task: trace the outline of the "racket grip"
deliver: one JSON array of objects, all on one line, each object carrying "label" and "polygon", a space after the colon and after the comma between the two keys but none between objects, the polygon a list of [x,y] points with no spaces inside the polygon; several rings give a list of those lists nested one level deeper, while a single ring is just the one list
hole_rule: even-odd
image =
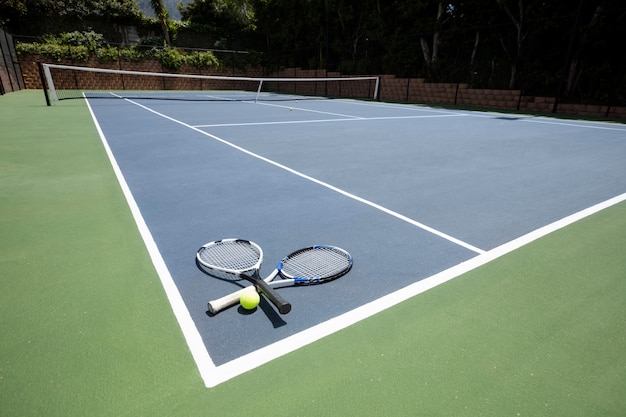
[{"label": "racket grip", "polygon": [[288,314],[291,310],[291,304],[288,302],[266,282],[262,280],[254,281],[254,284],[261,293],[273,303],[281,314]]},{"label": "racket grip", "polygon": [[215,300],[208,302],[208,311],[212,314],[216,314],[223,310],[232,306],[239,303],[241,295],[249,288],[244,288]]}]

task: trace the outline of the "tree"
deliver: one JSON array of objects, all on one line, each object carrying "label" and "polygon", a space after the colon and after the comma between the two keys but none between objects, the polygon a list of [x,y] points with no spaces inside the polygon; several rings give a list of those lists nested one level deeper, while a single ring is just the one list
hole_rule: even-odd
[{"label": "tree", "polygon": [[510,72],[509,88],[515,88],[517,84],[519,65],[522,60],[522,56],[524,51],[525,41],[528,35],[528,30],[526,24],[526,11],[523,0],[517,0],[517,4],[510,5],[507,0],[497,0],[498,4],[506,13],[515,27],[516,36],[515,41],[512,46],[507,43],[504,37],[500,37],[501,44],[510,62],[511,74]]},{"label": "tree", "polygon": [[[513,28],[513,36],[510,36],[506,26],[501,26],[500,39],[501,45],[510,63],[510,75],[508,87],[512,89],[518,87],[523,64],[527,61],[531,52],[529,38],[542,39],[553,26],[553,22],[562,17],[565,10],[572,10],[572,2],[564,0],[548,2],[538,0],[496,0],[500,8],[508,18]],[[563,40],[567,38],[568,32],[561,29],[558,34],[558,38],[561,42],[561,48],[563,48]],[[543,40],[551,44],[550,39],[545,38]]]},{"label": "tree", "polygon": [[249,0],[195,0],[185,6],[180,6],[181,19],[193,24],[206,27],[206,29],[214,34],[226,37],[231,37],[239,32],[251,29],[254,13]]},{"label": "tree", "polygon": [[565,84],[564,95],[585,97],[585,101],[601,101],[612,103],[626,100],[626,48],[626,8],[621,0],[596,0],[583,2],[575,23],[572,24],[572,35],[570,40],[572,45],[571,61],[567,62],[564,74]]},{"label": "tree", "polygon": [[3,25],[12,33],[33,34],[40,33],[41,29],[51,32],[56,32],[70,26],[72,30],[85,29],[89,26],[86,22],[93,21],[121,24],[133,24],[141,21],[142,15],[135,0],[9,0],[0,2],[0,14]]},{"label": "tree", "polygon": [[168,22],[168,12],[164,4],[163,0],[150,0],[150,4],[156,15],[160,23],[165,41],[168,47],[171,47],[171,41],[169,33]]},{"label": "tree", "polygon": [[268,64],[278,61],[280,65],[299,66],[303,67],[308,66],[309,61],[328,61],[326,54],[331,40],[327,34],[335,32],[328,19],[330,15],[330,7],[326,7],[333,0],[301,0],[296,3],[277,0],[253,0],[252,5],[254,9],[254,25],[256,33],[263,37],[268,57]]},{"label": "tree", "polygon": [[360,65],[365,61],[369,60],[369,50],[368,46],[370,39],[376,39],[382,37],[382,9],[378,0],[337,0],[339,1],[327,4],[328,10],[327,10],[329,22],[333,27],[333,32],[342,42],[337,42],[337,46],[341,48],[349,58],[353,66],[352,70],[357,72]]},{"label": "tree", "polygon": [[429,46],[429,43],[425,34],[421,34],[420,39],[420,43],[424,59],[426,63],[427,67],[431,68],[437,62],[441,40],[440,39],[440,30],[447,19],[444,18],[444,11],[451,6],[442,0],[438,0],[436,3],[437,8],[436,17],[432,25],[434,29],[430,35],[432,38],[432,50]]}]

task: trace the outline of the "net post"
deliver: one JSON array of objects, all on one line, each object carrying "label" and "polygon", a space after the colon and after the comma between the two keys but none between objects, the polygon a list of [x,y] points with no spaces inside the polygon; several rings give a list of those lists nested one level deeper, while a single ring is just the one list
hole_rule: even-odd
[{"label": "net post", "polygon": [[45,64],[42,64],[44,70],[44,74],[46,79],[49,90],[50,98],[51,96],[52,101],[59,101],[56,91],[50,70],[49,66]]},{"label": "net post", "polygon": [[377,76],[376,78],[374,94],[374,100],[376,101],[380,101],[379,92],[381,76]]},{"label": "net post", "polygon": [[51,106],[51,104],[47,89],[47,85],[46,80],[44,75],[44,71],[42,63],[39,61],[37,61],[37,65],[41,83],[45,98],[47,106]]},{"label": "net post", "polygon": [[255,99],[255,103],[257,103],[259,98],[262,87],[263,81],[265,80],[261,79],[259,81],[259,85],[257,91],[257,93]]}]

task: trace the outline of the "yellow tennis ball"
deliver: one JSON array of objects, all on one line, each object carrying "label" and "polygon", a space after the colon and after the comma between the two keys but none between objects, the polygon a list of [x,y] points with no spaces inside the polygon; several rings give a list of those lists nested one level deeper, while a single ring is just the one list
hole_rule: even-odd
[{"label": "yellow tennis ball", "polygon": [[288,109],[291,111],[293,111],[293,108],[291,107]]},{"label": "yellow tennis ball", "polygon": [[245,291],[240,297],[240,304],[244,309],[251,310],[257,307],[260,301],[260,297],[256,289],[252,288]]}]

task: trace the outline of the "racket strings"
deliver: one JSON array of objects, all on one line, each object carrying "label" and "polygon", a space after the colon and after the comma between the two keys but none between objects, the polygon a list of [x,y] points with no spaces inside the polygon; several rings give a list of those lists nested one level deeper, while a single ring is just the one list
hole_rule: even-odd
[{"label": "racket strings", "polygon": [[262,255],[257,248],[244,241],[231,241],[227,242],[218,242],[209,246],[205,246],[198,251],[198,258],[202,264],[210,268],[240,272],[248,271],[256,267]]},{"label": "racket strings", "polygon": [[346,272],[351,268],[351,258],[345,253],[338,251],[333,248],[313,248],[315,249],[300,252],[284,261],[282,271],[284,275],[292,277],[304,278],[310,280],[326,280],[334,278]]}]

